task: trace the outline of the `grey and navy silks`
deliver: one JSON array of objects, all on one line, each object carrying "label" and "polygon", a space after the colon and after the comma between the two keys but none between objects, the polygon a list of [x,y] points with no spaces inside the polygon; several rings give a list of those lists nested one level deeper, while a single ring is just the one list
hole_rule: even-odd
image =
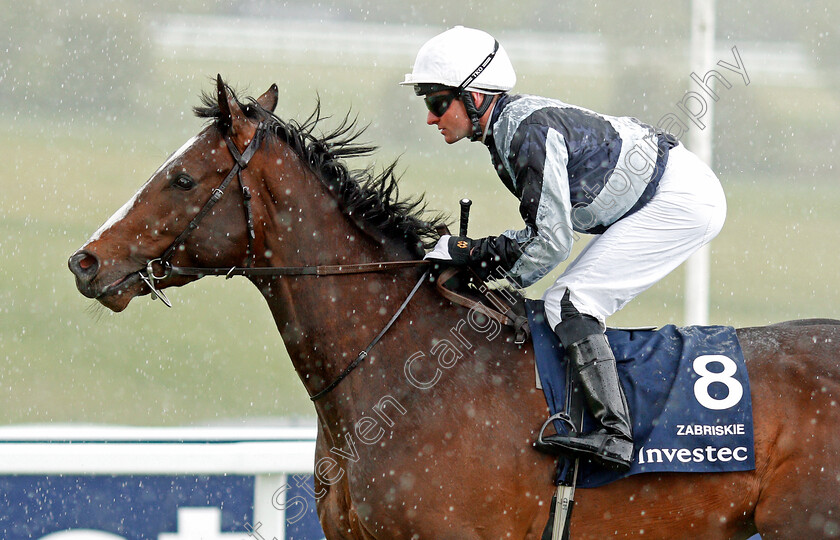
[{"label": "grey and navy silks", "polygon": [[[607,330],[607,336],[616,358],[619,375],[633,419],[634,460],[630,471],[623,474],[606,470],[586,460],[582,461],[577,486],[586,488],[601,486],[626,476],[649,472],[725,472],[754,470],[755,464],[752,413],[748,373],[734,328],[722,326],[699,326],[679,327],[669,325],[657,330]],[[564,411],[566,400],[566,363],[559,340],[545,321],[542,301],[527,300],[527,308],[539,376],[551,414]],[[590,414],[584,413],[583,432],[591,431],[596,424]],[[554,427],[561,432],[567,428],[559,420]]]},{"label": "grey and navy silks", "polygon": [[488,148],[496,171],[505,186],[520,202],[520,213],[525,225],[525,229],[504,231],[501,235],[486,238],[481,246],[485,263],[494,262],[507,272],[507,277],[526,287],[536,282],[569,256],[576,232],[601,234],[612,224],[636,212],[652,199],[666,167],[669,150],[677,145],[677,140],[634,118],[605,115],[553,99],[538,96],[502,94],[493,109],[484,143]]}]

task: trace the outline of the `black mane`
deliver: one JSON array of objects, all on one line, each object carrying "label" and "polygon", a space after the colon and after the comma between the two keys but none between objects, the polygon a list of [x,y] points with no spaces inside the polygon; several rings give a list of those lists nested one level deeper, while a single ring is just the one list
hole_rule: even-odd
[{"label": "black mane", "polygon": [[[437,228],[445,223],[445,216],[439,214],[426,218],[426,205],[423,196],[400,200],[398,192],[398,178],[395,173],[396,160],[376,175],[371,167],[353,171],[343,162],[343,158],[362,157],[373,153],[378,147],[357,143],[358,139],[366,129],[357,127],[355,119],[351,120],[348,112],[338,127],[329,133],[318,136],[312,133],[323,119],[319,100],[312,114],[300,124],[296,120],[284,121],[259,105],[253,98],[247,98],[247,103],[239,102],[232,89],[228,87],[245,115],[265,124],[269,131],[291,147],[335,196],[343,213],[354,220],[364,230],[378,231],[388,238],[403,241],[417,258],[424,256],[424,247],[430,247],[440,237]],[[220,113],[216,96],[204,92],[201,98],[202,106],[193,108],[197,117],[219,120]]]}]

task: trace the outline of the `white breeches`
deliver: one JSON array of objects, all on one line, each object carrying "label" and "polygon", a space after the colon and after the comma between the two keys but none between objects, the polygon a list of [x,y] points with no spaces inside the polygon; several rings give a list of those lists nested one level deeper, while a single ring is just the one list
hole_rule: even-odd
[{"label": "white breeches", "polygon": [[654,197],[637,212],[613,224],[601,235],[594,237],[543,296],[547,319],[552,329],[560,322],[560,302],[566,290],[570,290],[570,300],[578,311],[595,317],[604,325],[607,318],[672,271],[698,249],[712,240],[721,230],[726,216],[726,201],[720,182],[713,172],[697,157],[681,144],[670,150],[667,164]]}]

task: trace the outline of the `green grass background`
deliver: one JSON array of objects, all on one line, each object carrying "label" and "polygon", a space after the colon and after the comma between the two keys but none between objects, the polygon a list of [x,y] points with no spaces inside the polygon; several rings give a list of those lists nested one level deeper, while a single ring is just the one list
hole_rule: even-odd
[{"label": "green grass background", "polygon": [[[424,125],[425,110],[409,89],[395,86],[404,70],[390,67],[309,66],[290,60],[235,62],[177,59],[160,60],[134,112],[107,110],[91,117],[31,116],[23,106],[0,113],[0,254],[0,423],[72,422],[162,425],[311,421],[314,414],[261,296],[246,280],[210,278],[168,293],[175,306],[170,310],[144,296],[119,315],[105,310],[79,295],[65,261],[95,229],[129,198],[168,155],[203,125],[189,113],[200,91],[213,89],[209,78],[219,72],[255,96],[277,81],[281,94],[277,113],[284,118],[302,118],[312,110],[318,93],[325,113],[341,117],[350,108],[370,127],[365,138],[383,147],[371,160],[383,165],[400,156],[403,195],[426,192],[430,207],[456,215],[458,198],[469,195],[474,201],[470,235],[481,236],[521,226],[516,203],[494,175],[484,148],[463,143],[448,148],[433,129]],[[804,317],[840,317],[838,230],[840,226],[840,189],[829,167],[797,177],[775,175],[765,162],[754,167],[718,167],[730,205],[727,222],[711,251],[711,323],[740,326],[757,325]],[[838,107],[818,89],[798,89],[783,112],[758,106],[779,96],[771,89],[756,86],[723,91],[719,110],[721,138],[734,127],[726,122],[743,103],[755,104],[756,121],[785,131],[785,116],[809,113],[822,99]],[[646,292],[608,322],[615,325],[679,324],[683,317],[684,272],[682,268]],[[602,111],[621,90],[613,83],[560,74],[523,73],[518,90],[555,96]],[[674,99],[653,105],[642,99],[628,111],[604,110],[613,114],[632,114],[652,122],[674,106],[686,77],[675,71]],[[552,280],[545,279],[528,292],[536,298]],[[810,149],[815,156],[798,156],[804,161],[820,159],[820,149]],[[767,154],[770,163],[782,156]]]}]

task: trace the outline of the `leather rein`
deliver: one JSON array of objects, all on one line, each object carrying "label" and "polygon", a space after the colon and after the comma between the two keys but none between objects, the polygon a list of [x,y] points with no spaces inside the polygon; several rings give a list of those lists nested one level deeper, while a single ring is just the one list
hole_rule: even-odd
[{"label": "leather rein", "polygon": [[[393,261],[339,265],[288,266],[280,267],[251,267],[254,254],[253,243],[256,237],[251,206],[251,193],[241,180],[241,173],[259,148],[265,135],[266,126],[261,122],[244,152],[240,153],[228,134],[224,132],[224,140],[235,162],[232,168],[192,220],[159,257],[148,261],[145,268],[139,272],[140,277],[149,288],[153,298],[158,298],[168,307],[173,306],[164,293],[156,287],[156,283],[174,276],[224,276],[228,279],[235,276],[323,276],[383,272],[398,269],[421,266],[428,267],[389,321],[367,346],[336,378],[320,391],[310,397],[311,401],[316,401],[337,387],[368,355],[371,350],[394,324],[431,272],[431,262],[426,260]],[[170,260],[211,209],[222,197],[235,177],[238,181],[243,198],[248,243],[245,266],[225,268],[179,267],[172,265]],[[508,313],[498,312],[481,303],[444,288],[443,283],[455,274],[444,271],[436,281],[438,290],[449,300],[480,312],[504,324],[515,326],[516,322]],[[161,273],[155,272],[155,265],[162,267]],[[493,302],[498,308],[502,305]]]}]

